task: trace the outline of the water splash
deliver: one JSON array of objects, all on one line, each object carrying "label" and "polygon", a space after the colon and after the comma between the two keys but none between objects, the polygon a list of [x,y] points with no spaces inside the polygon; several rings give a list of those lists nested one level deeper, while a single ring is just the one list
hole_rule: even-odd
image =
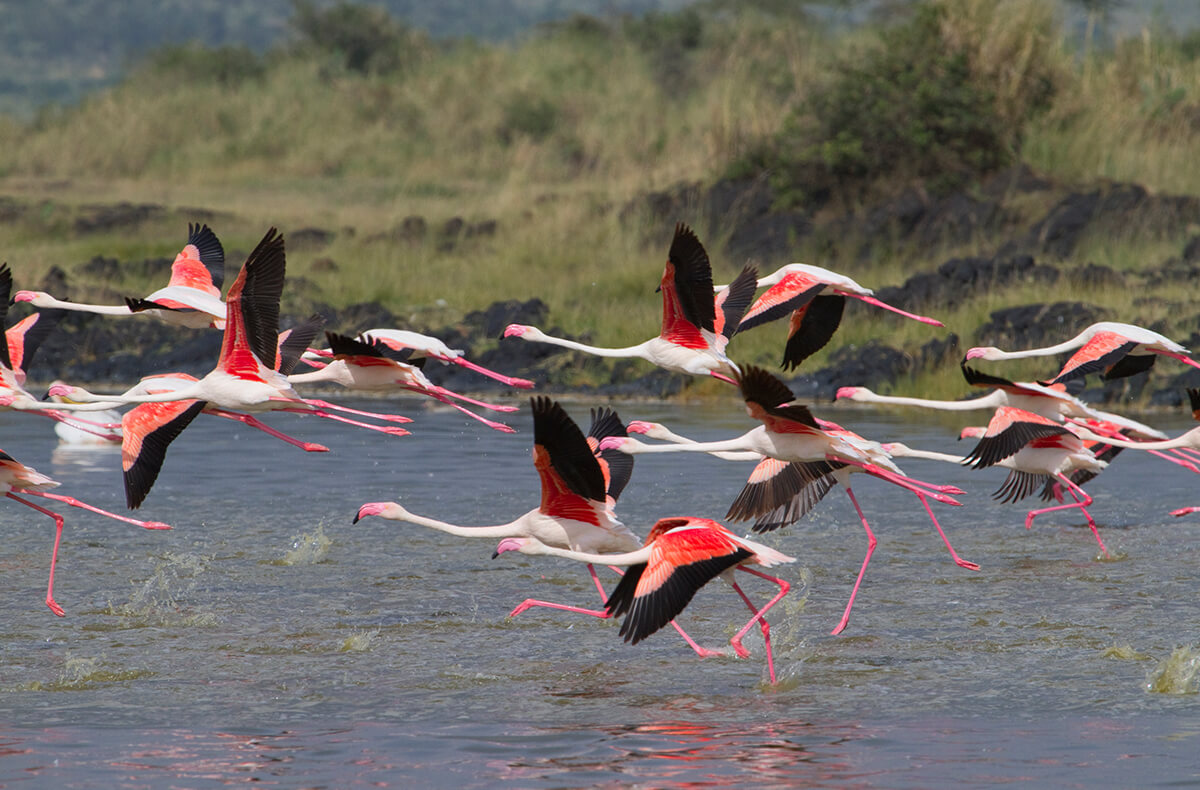
[{"label": "water splash", "polygon": [[340,649],[341,652],[360,652],[368,650],[373,641],[378,637],[380,633],[379,629],[363,631],[356,630],[348,637],[344,641]]},{"label": "water splash", "polygon": [[154,677],[156,673],[143,669],[123,669],[113,668],[97,657],[73,657],[68,654],[58,678],[46,683],[37,681],[23,685],[17,690],[28,691],[76,691],[93,689],[106,684],[117,683]]},{"label": "water splash", "polygon": [[292,537],[289,550],[285,553],[283,557],[273,563],[286,566],[305,565],[317,564],[325,559],[332,545],[332,540],[324,534],[323,524],[319,524],[314,532]]},{"label": "water splash", "polygon": [[1195,694],[1200,692],[1200,648],[1192,646],[1177,647],[1167,659],[1163,660],[1148,673],[1146,690],[1150,692],[1176,694]]},{"label": "water splash", "polygon": [[1106,648],[1101,652],[1101,656],[1105,658],[1111,658],[1119,660],[1149,660],[1150,656],[1138,651],[1130,645],[1127,644],[1123,645],[1113,645]]},{"label": "water splash", "polygon": [[116,606],[110,603],[108,610],[109,614],[140,619],[150,624],[179,624],[197,626],[216,624],[216,618],[211,612],[195,611],[182,600],[194,590],[198,579],[207,569],[211,558],[193,554],[166,553],[157,565],[153,574],[143,582],[135,585],[127,603]]}]

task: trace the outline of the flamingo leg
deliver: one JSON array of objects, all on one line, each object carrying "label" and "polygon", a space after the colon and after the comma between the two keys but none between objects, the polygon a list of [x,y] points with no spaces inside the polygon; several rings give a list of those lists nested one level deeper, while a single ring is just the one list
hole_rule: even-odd
[{"label": "flamingo leg", "polygon": [[893,483],[915,493],[922,493],[944,504],[961,506],[961,503],[940,491],[943,489],[947,491],[951,490],[959,494],[966,493],[956,487],[952,486],[935,486],[940,490],[930,491],[923,491],[907,477],[895,473],[871,463],[854,460],[830,454],[825,457],[830,460],[860,467],[870,474]]},{"label": "flamingo leg", "polygon": [[444,396],[462,401],[466,403],[490,410],[506,413],[511,413],[519,411],[518,407],[508,405],[492,404],[457,393],[439,385],[434,385],[434,391]]},{"label": "flamingo leg", "polygon": [[53,410],[27,410],[31,413],[46,417],[58,422],[64,423],[76,428],[81,431],[105,438],[114,441],[120,441],[120,437],[114,437],[108,432],[102,429],[109,429],[120,428],[120,424],[104,423],[99,423],[88,421]]},{"label": "flamingo leg", "polygon": [[769,624],[765,618],[765,613],[787,594],[790,589],[790,584],[783,579],[744,567],[739,568],[744,571],[753,575],[772,581],[780,586],[780,591],[760,609],[756,609],[754,605],[736,582],[731,585],[754,614],[746,624],[730,641],[741,658],[750,655],[741,643],[742,638],[757,620],[763,635],[770,681],[773,686],[776,682],[772,649],[770,641],[770,629]]},{"label": "flamingo leg", "polygon": [[911,313],[905,311],[883,302],[872,296],[855,294],[839,291],[840,294],[858,299],[866,303],[898,314],[903,316],[926,324],[940,327],[944,327],[944,323],[932,318]]},{"label": "flamingo leg", "polygon": [[854,601],[877,542],[875,537],[849,485],[846,485],[846,491],[852,502],[868,536],[868,548],[853,589],[842,618],[831,634],[836,635],[840,633],[846,628]]},{"label": "flamingo leg", "polygon": [[345,407],[322,400],[308,399],[292,399],[276,397],[271,401],[280,401],[306,405],[314,410],[334,411],[368,417],[384,421],[402,423],[412,422],[411,418],[398,415],[384,414]]},{"label": "flamingo leg", "polygon": [[1196,512],[1200,512],[1200,507],[1196,506],[1190,506],[1175,510],[1170,512],[1170,515],[1178,517],[1190,514]]},{"label": "flamingo leg", "polygon": [[1186,468],[1195,473],[1200,474],[1200,467],[1198,467],[1189,460],[1176,457],[1164,452],[1151,450],[1147,450],[1147,452],[1169,462]]},{"label": "flamingo leg", "polygon": [[57,556],[60,544],[64,521],[62,516],[40,506],[19,497],[7,491],[6,496],[16,501],[26,505],[54,519],[56,527],[56,535],[52,553],[46,597],[45,602],[54,614],[61,617],[65,616],[65,611],[55,600],[53,596],[53,585]]},{"label": "flamingo leg", "polygon": [[251,415],[228,411],[216,408],[207,408],[205,411],[216,416],[238,421],[250,427],[255,428],[308,452],[328,452],[329,448],[317,443],[305,442],[290,436],[266,425]]},{"label": "flamingo leg", "polygon": [[716,372],[710,372],[711,376],[725,382],[738,386],[738,383],[733,379],[720,373]]},{"label": "flamingo leg", "polygon": [[980,570],[980,565],[960,558],[951,545],[948,539],[937,520],[925,496],[919,493],[916,494],[921,501],[950,554],[953,560],[958,566],[971,570]]},{"label": "flamingo leg", "polygon": [[1162,352],[1156,352],[1166,356],[1169,356],[1193,367],[1200,368],[1200,364],[1185,355],[1177,353],[1164,351]]},{"label": "flamingo leg", "polygon": [[1074,508],[1079,509],[1084,515],[1099,545],[1102,552],[1107,559],[1110,555],[1100,536],[1096,524],[1085,507],[1092,504],[1093,500],[1084,490],[1060,473],[1055,475],[1063,484],[1066,490],[1076,501],[1072,503],[1028,511],[1025,523],[1026,529],[1030,528],[1035,517],[1044,513]]},{"label": "flamingo leg", "polygon": [[443,361],[449,361],[485,376],[501,382],[509,386],[524,389],[530,389],[534,387],[534,382],[522,378],[510,377],[488,369],[467,360],[461,357],[448,358],[444,357],[435,357]]},{"label": "flamingo leg", "polygon": [[139,520],[113,513],[81,501],[72,497],[44,492],[25,490],[23,494],[43,497],[64,503],[71,506],[86,510],[117,520],[151,530],[170,530],[171,526],[162,522]]},{"label": "flamingo leg", "polygon": [[406,429],[390,426],[377,426],[329,413],[319,409],[288,408],[278,410],[306,415],[310,415],[333,420],[347,424],[396,436],[412,435]]},{"label": "flamingo leg", "polygon": [[[435,390],[409,385],[400,385],[404,389],[413,391],[433,398],[438,401],[459,411],[491,428],[507,433],[515,433],[515,429],[505,424],[487,419],[452,401],[442,393],[440,387]],[[504,407],[504,410],[517,410],[513,407]]]}]

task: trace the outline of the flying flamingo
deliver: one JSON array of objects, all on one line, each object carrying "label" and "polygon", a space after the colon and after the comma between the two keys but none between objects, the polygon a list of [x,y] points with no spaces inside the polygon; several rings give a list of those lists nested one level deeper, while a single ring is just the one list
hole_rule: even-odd
[{"label": "flying flamingo", "polygon": [[[1080,436],[1050,419],[1012,407],[1001,407],[995,412],[986,429],[964,429],[962,437],[982,435],[979,443],[962,462],[978,470],[1011,459],[1011,472],[994,497],[1006,502],[1016,501],[1029,495],[1049,478],[1057,479],[1072,496],[1076,502],[1029,511],[1024,526],[1031,528],[1034,518],[1047,512],[1077,508],[1083,513],[1105,557],[1110,556],[1086,507],[1092,504],[1092,498],[1067,476],[1066,472],[1082,468],[1096,473],[1108,465],[1089,451],[1080,435],[1088,435],[1086,429],[1074,428]],[[1103,438],[1105,444],[1119,444],[1119,440]]]},{"label": "flying flamingo", "polygon": [[535,327],[518,324],[508,325],[503,337],[520,337],[527,340],[547,343],[603,357],[644,359],[667,370],[695,375],[712,376],[733,384],[738,369],[725,354],[725,349],[753,295],[756,273],[753,267],[746,267],[724,294],[719,308],[713,292],[711,270],[707,252],[691,229],[680,222],[676,227],[660,286],[663,302],[662,330],[659,336],[632,347],[620,348],[601,348],[547,335]]},{"label": "flying flamingo", "polygon": [[858,590],[877,542],[849,483],[850,468],[859,469],[911,491],[921,500],[956,564],[976,571],[979,566],[958,557],[933,514],[926,498],[953,505],[961,504],[948,495],[964,493],[956,487],[935,485],[907,477],[879,445],[831,423],[819,423],[805,406],[791,403],[795,397],[783,382],[761,368],[748,366],[738,379],[749,415],[763,423],[740,437],[722,441],[648,445],[631,438],[610,438],[601,443],[601,447],[635,454],[646,453],[688,452],[755,453],[761,460],[730,509],[727,518],[741,519],[765,516],[754,528],[762,532],[794,522],[809,510],[836,481],[846,489],[868,537],[868,549],[844,613],[832,634],[845,630]]},{"label": "flying flamingo", "polygon": [[46,605],[58,616],[65,616],[63,608],[56,602],[53,595],[54,573],[64,522],[61,515],[17,495],[14,491],[26,496],[37,496],[55,500],[74,507],[85,509],[110,518],[153,530],[170,529],[168,524],[152,521],[142,521],[115,514],[67,496],[49,493],[45,490],[61,485],[52,479],[21,463],[0,449],[0,490],[8,497],[52,518],[56,526],[56,535],[52,553],[46,599]]},{"label": "flying flamingo", "polygon": [[[438,338],[407,330],[382,328],[368,330],[359,334],[356,339],[368,343],[374,340],[397,352],[410,351],[407,361],[412,364],[416,364],[418,360],[435,359],[444,365],[452,363],[516,388],[528,389],[533,388],[534,383],[526,379],[507,376],[483,367],[466,359],[462,350],[450,348]],[[303,359],[306,363],[315,367],[324,367],[323,363],[317,358],[333,356],[333,351],[312,349]]]},{"label": "flying flamingo", "polygon": [[[794,562],[795,558],[759,543],[735,535],[717,522],[705,518],[675,517],[660,519],[651,529],[642,548],[622,554],[597,554],[550,546],[533,537],[505,538],[499,544],[493,557],[507,551],[518,551],[525,554],[558,556],[591,564],[596,562],[631,566],[609,598],[605,608],[610,616],[626,615],[619,632],[626,642],[634,644],[654,633],[678,615],[691,600],[697,590],[714,577],[720,575],[731,585],[752,612],[750,620],[729,640],[738,656],[744,658],[750,654],[740,641],[757,621],[763,635],[771,685],[776,683],[769,626],[764,614],[789,592],[790,586],[785,580],[751,569],[748,565],[772,566]],[[732,576],[735,568],[778,584],[780,591],[760,608],[756,607]]]},{"label": "flying flamingo", "polygon": [[[757,281],[757,287],[768,287],[767,291],[754,302],[740,322],[737,331],[745,331],[790,314],[789,333],[782,363],[783,369],[795,369],[805,359],[826,345],[840,324],[847,296],[926,324],[942,327],[943,323],[935,319],[910,313],[883,302],[873,296],[873,291],[860,285],[848,277],[818,266],[792,263]],[[719,291],[727,286],[714,286]]]},{"label": "flying flamingo", "polygon": [[189,223],[187,243],[172,263],[172,274],[168,285],[144,298],[126,298],[126,305],[93,305],[59,300],[42,291],[19,290],[12,299],[16,302],[31,302],[35,307],[53,308],[107,315],[123,316],[145,313],[170,324],[192,328],[223,328],[226,316],[226,305],[221,299],[220,288],[223,282],[224,250],[213,231],[206,225]]},{"label": "flying flamingo", "polygon": [[[589,441],[557,402],[541,395],[531,399],[534,427],[533,461],[541,482],[541,501],[538,507],[509,523],[493,526],[460,526],[414,514],[396,502],[372,502],[360,506],[353,523],[370,515],[411,523],[462,537],[503,538],[536,538],[541,544],[597,554],[634,551],[642,545],[635,535],[615,517],[612,506],[632,471],[632,464],[605,459],[598,448],[599,441]],[[592,440],[600,440],[615,433],[625,433],[614,411],[593,412]],[[607,612],[527,598],[508,615],[512,618],[533,607],[546,607],[606,618]],[[676,629],[699,656],[706,657],[720,654],[701,647],[676,625]],[[587,569],[603,601],[608,599],[592,564]]]},{"label": "flying flamingo", "polygon": [[1200,368],[1200,362],[1191,359],[1188,349],[1158,333],[1133,325],[1114,322],[1099,322],[1088,327],[1073,338],[1053,346],[1013,352],[1006,352],[994,347],[976,347],[968,350],[964,359],[1005,360],[1054,355],[1079,348],[1056,376],[1044,384],[1053,385],[1103,370],[1103,378],[1109,380],[1129,376],[1148,370],[1154,365],[1155,355],[1169,356],[1194,367]]},{"label": "flying flamingo", "polygon": [[300,398],[279,369],[278,325],[279,303],[285,272],[284,241],[272,227],[248,258],[227,294],[228,312],[221,353],[216,367],[202,379],[176,390],[136,395],[98,396],[78,388],[51,387],[50,395],[67,394],[73,399],[87,402],[98,408],[109,408],[114,403],[154,403],[188,400],[206,401],[216,408],[238,412],[284,411],[312,415],[398,436],[408,435],[408,431],[398,427],[372,425],[330,413],[334,411],[363,415],[392,422],[412,422],[406,417],[361,411],[318,400]]},{"label": "flying flamingo", "polygon": [[[74,417],[69,417],[55,424],[55,431],[61,445],[76,447],[110,447],[119,446],[122,436],[120,425],[122,417],[120,413],[114,410],[105,410],[101,411],[92,411],[89,416],[98,422],[79,421]],[[57,395],[49,399],[55,402],[66,402],[65,396]],[[106,429],[98,427],[101,423],[114,426]],[[56,380],[52,385],[66,385],[62,380]]]},{"label": "flying flamingo", "polygon": [[396,352],[391,347],[368,336],[362,341],[331,332],[325,332],[334,358],[317,371],[289,375],[288,380],[293,385],[331,381],[349,389],[358,390],[391,392],[405,390],[429,396],[496,430],[508,433],[515,432],[510,426],[485,418],[454,402],[453,398],[499,412],[516,412],[516,407],[490,404],[452,392],[431,382],[418,367],[408,362],[411,357],[411,350]]}]

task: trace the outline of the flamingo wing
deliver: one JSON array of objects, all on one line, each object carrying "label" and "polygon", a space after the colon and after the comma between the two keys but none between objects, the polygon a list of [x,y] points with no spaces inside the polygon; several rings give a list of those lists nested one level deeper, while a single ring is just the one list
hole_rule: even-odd
[{"label": "flamingo wing", "polygon": [[324,323],[324,317],[319,314],[313,314],[299,324],[279,333],[277,340],[279,366],[278,371],[286,376],[293,371],[304,353],[314,340]]},{"label": "flamingo wing", "polygon": [[66,310],[58,309],[38,310],[5,331],[6,351],[10,369],[24,371],[29,367],[35,353],[42,343],[53,331],[66,314]]},{"label": "flamingo wing", "polygon": [[716,295],[715,308],[715,331],[724,337],[726,342],[741,329],[742,318],[754,298],[754,294],[757,287],[757,268],[748,264],[725,290]]},{"label": "flamingo wing", "polygon": [[189,234],[186,244],[173,263],[169,286],[182,286],[206,291],[219,297],[223,282],[225,253],[222,244],[207,224],[188,223]]},{"label": "flamingo wing", "polygon": [[984,435],[974,449],[963,459],[963,464],[978,469],[993,465],[1015,454],[1027,445],[1037,441],[1060,437],[1064,435],[1073,436],[1066,428],[1044,417],[1014,407],[1000,407],[994,414]]},{"label": "flamingo wing", "polygon": [[[1056,377],[1049,382],[1042,382],[1049,386],[1085,376],[1091,373],[1112,368],[1140,344],[1116,332],[1103,331],[1097,333],[1073,354]],[[1118,367],[1118,376],[1113,376],[1110,369],[1104,378],[1115,378],[1148,369],[1153,363],[1154,356],[1139,355],[1150,361],[1135,360],[1129,364],[1129,372],[1122,372]]]},{"label": "flamingo wing", "polygon": [[205,401],[186,400],[170,402],[140,404],[122,417],[122,466],[128,509],[137,509],[148,494],[157,478],[170,444],[206,406]]},{"label": "flamingo wing", "polygon": [[676,227],[660,286],[663,302],[662,338],[687,348],[706,349],[709,345],[701,330],[715,333],[715,305],[710,263],[706,251],[692,230],[680,222]]},{"label": "flamingo wing", "polygon": [[745,485],[728,510],[726,518],[736,521],[743,521],[774,513],[769,522],[754,525],[757,532],[770,531],[794,522],[811,510],[830,489],[833,483],[831,473],[839,466],[826,461],[802,462],[788,462],[766,457],[754,469]]},{"label": "flamingo wing", "polygon": [[1052,487],[1056,481],[1054,477],[1044,474],[1026,472],[1014,469],[1010,471],[1000,488],[992,494],[993,499],[1006,503],[1016,502],[1027,497],[1041,486],[1045,490]]},{"label": "flamingo wing", "polygon": [[[11,271],[7,263],[0,263],[0,328],[2,328],[7,319],[7,313],[10,302],[13,281]],[[9,352],[8,343],[0,343],[0,362],[7,368],[11,370],[13,367]]]},{"label": "flamingo wing", "polygon": [[828,343],[839,326],[844,311],[846,296],[816,296],[805,307],[793,312],[789,324],[789,335],[781,365],[785,369],[795,369],[807,358],[821,349]]},{"label": "flamingo wing", "polygon": [[227,294],[227,322],[218,366],[230,374],[256,376],[260,364],[270,370],[277,369],[277,347],[279,305],[285,274],[286,263],[283,238],[273,226],[251,253]]},{"label": "flamingo wing", "polygon": [[760,296],[742,319],[738,330],[744,331],[775,320],[795,311],[803,309],[826,288],[826,284],[809,275],[801,273],[789,273]]},{"label": "flamingo wing", "polygon": [[618,499],[631,478],[635,456],[612,449],[596,452],[602,439],[612,436],[625,437],[629,434],[616,411],[608,407],[600,407],[591,409],[592,421],[587,436],[588,445],[599,459],[599,463],[606,479],[606,492],[614,501]]},{"label": "flamingo wing", "polygon": [[534,422],[534,463],[541,480],[542,498],[539,510],[547,515],[597,523],[596,509],[606,502],[604,474],[584,435],[558,403],[545,396],[538,396],[531,399]]},{"label": "flamingo wing", "polygon": [[704,584],[724,571],[753,557],[754,553],[736,543],[729,532],[715,522],[694,518],[661,519],[651,531],[652,551],[648,563],[631,566],[609,596],[606,608],[610,616],[626,615],[619,632],[626,642],[635,644],[660,629],[680,613]]},{"label": "flamingo wing", "polygon": [[1188,388],[1187,392],[1192,413],[1193,419],[1200,422],[1200,388]]},{"label": "flamingo wing", "polygon": [[1010,380],[1000,377],[984,373],[965,364],[961,364],[961,371],[966,381],[970,386],[981,387],[991,387],[1009,390],[1013,389],[1016,385]]},{"label": "flamingo wing", "polygon": [[807,406],[789,403],[794,399],[793,393],[782,381],[764,369],[749,364],[739,378],[738,383],[751,416],[765,423],[770,430],[782,433],[803,433],[820,432],[820,427]]}]

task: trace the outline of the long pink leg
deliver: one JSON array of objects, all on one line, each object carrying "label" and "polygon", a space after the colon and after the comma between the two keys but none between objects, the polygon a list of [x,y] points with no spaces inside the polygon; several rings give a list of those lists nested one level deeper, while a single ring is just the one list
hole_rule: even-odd
[{"label": "long pink leg", "polygon": [[263,423],[251,415],[238,413],[215,408],[206,408],[205,412],[221,417],[241,422],[247,426],[255,428],[308,452],[328,452],[329,448],[323,445],[300,440],[278,431]]},{"label": "long pink leg", "polygon": [[757,609],[737,583],[731,583],[734,589],[748,606],[753,614],[750,620],[730,641],[738,655],[747,658],[749,654],[740,641],[756,621],[758,621],[763,635],[770,681],[773,686],[776,682],[776,678],[773,663],[773,654],[770,641],[770,629],[769,624],[765,618],[765,613],[787,594],[790,589],[790,584],[781,578],[776,577],[744,567],[739,568],[744,571],[776,583],[781,587],[779,593],[760,609]]},{"label": "long pink leg", "polygon": [[65,416],[62,412],[48,410],[27,410],[28,412],[49,418],[57,422],[65,423],[82,431],[110,440],[120,442],[120,437],[114,437],[109,433],[100,429],[104,428],[119,428],[121,424],[99,423],[90,423],[90,425],[78,424],[77,418]]},{"label": "long pink leg", "polygon": [[298,400],[278,397],[272,397],[271,401],[280,401],[298,404],[297,409],[302,404],[320,410],[329,410],[369,417],[378,420],[401,423],[407,423],[412,422],[411,418],[397,415],[384,414],[354,409],[337,405],[323,400],[303,399]]},{"label": "long pink leg", "polygon": [[534,387],[534,382],[522,378],[510,377],[488,369],[467,360],[461,357],[448,358],[444,357],[435,357],[441,360],[452,362],[475,372],[506,384],[506,385],[518,388],[529,389]]},{"label": "long pink leg", "polygon": [[459,394],[438,385],[434,385],[432,392],[424,388],[416,388],[409,386],[405,388],[431,395],[435,392],[449,398],[453,398],[486,409],[506,413],[511,413],[519,411],[519,407],[508,405],[504,405],[492,404]]},{"label": "long pink leg", "polygon": [[942,490],[952,490],[960,494],[965,492],[953,486],[936,486],[934,491],[924,491],[907,478],[897,474],[871,463],[853,460],[830,454],[825,457],[830,460],[860,467],[871,474],[894,483],[912,492],[925,494],[942,503],[958,506],[963,504],[945,494],[939,492]]},{"label": "long pink leg", "polygon": [[719,373],[715,372],[710,372],[711,376],[720,380],[737,386],[737,382],[733,379],[729,377]]},{"label": "long pink leg", "polygon": [[1189,460],[1178,458],[1163,452],[1158,451],[1148,450],[1147,452],[1171,463],[1176,464],[1188,469],[1193,472],[1200,474],[1200,469]]},{"label": "long pink leg", "polygon": [[[603,619],[609,618],[607,611],[593,610],[542,601],[535,599],[526,599],[509,613],[509,617],[515,617],[530,608],[537,606],[564,610],[593,616]],[[702,658],[721,656],[721,652],[704,648],[696,643],[673,619],[670,623],[692,649]],[[607,595],[598,577],[592,564],[588,562],[587,566],[592,579],[601,597],[602,603],[607,603]],[[608,567],[619,575],[623,575],[623,571],[609,565]]]},{"label": "long pink leg", "polygon": [[927,324],[940,327],[945,325],[941,322],[928,316],[922,316],[905,311],[883,302],[871,296],[850,293],[839,291],[841,294],[855,298],[867,303],[893,312],[908,318]]},{"label": "long pink leg", "polygon": [[852,607],[860,585],[876,545],[876,539],[849,485],[845,487],[868,536],[868,548],[853,589],[842,618],[831,634],[836,635],[843,631],[847,625]]},{"label": "long pink leg", "polygon": [[1065,509],[1078,508],[1084,515],[1105,557],[1110,557],[1109,553],[1099,534],[1094,521],[1086,509],[1093,501],[1091,497],[1077,485],[1061,474],[1055,475],[1064,485],[1076,502],[1062,505],[1058,505],[1036,510],[1031,510],[1027,515],[1025,523],[1026,529],[1030,528],[1035,517],[1042,514]]},{"label": "long pink leg", "polygon": [[1200,460],[1200,451],[1187,447],[1182,447],[1167,451],[1178,456],[1192,460]]},{"label": "long pink leg", "polygon": [[413,391],[430,397],[496,430],[507,433],[515,433],[515,429],[502,423],[485,418],[450,400],[439,392],[420,387],[402,385],[403,389]]},{"label": "long pink leg", "polygon": [[287,408],[278,410],[306,415],[310,415],[333,420],[354,426],[376,431],[395,436],[406,436],[412,434],[405,429],[391,426],[377,426],[332,414],[318,409]]},{"label": "long pink leg", "polygon": [[950,554],[953,560],[958,566],[971,570],[979,570],[980,566],[975,563],[961,559],[951,545],[947,537],[940,526],[925,496],[919,493],[916,494],[921,501]]},{"label": "long pink leg", "polygon": [[110,512],[68,496],[27,490],[23,494],[43,497],[59,501],[71,506],[83,509],[114,519],[152,530],[170,530],[171,526],[162,522],[152,521],[142,521]]},{"label": "long pink leg", "polygon": [[1182,354],[1171,352],[1155,352],[1167,356],[1172,357],[1193,367],[1200,368],[1200,363],[1197,362]]},{"label": "long pink leg", "polygon": [[64,522],[62,516],[31,502],[25,500],[7,491],[6,496],[30,507],[54,519],[56,527],[56,536],[52,553],[46,599],[46,604],[54,614],[61,617],[65,616],[65,611],[55,600],[53,596],[53,586],[57,555],[59,549]]}]

